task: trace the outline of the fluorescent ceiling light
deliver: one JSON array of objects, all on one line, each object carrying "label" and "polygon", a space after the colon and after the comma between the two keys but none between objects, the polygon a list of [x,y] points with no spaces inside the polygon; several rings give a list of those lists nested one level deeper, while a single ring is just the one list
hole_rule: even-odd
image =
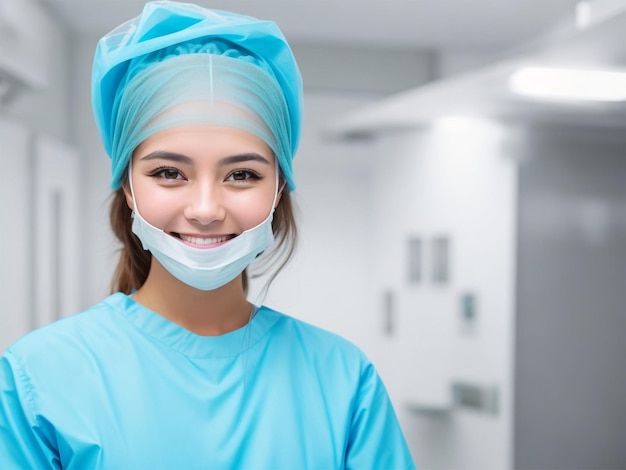
[{"label": "fluorescent ceiling light", "polygon": [[626,73],[618,72],[583,70],[531,67],[518,69],[510,78],[509,85],[511,91],[518,94],[538,97],[562,99],[608,101],[626,101]]}]

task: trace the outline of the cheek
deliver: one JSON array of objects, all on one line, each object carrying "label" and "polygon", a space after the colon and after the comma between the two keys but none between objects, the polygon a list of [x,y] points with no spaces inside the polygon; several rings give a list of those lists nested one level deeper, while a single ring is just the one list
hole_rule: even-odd
[{"label": "cheek", "polygon": [[273,191],[265,191],[261,194],[258,193],[246,195],[230,205],[229,211],[232,215],[237,217],[240,226],[245,230],[249,229],[263,222],[269,216],[273,203],[274,195]]},{"label": "cheek", "polygon": [[149,201],[138,201],[138,205],[143,218],[152,225],[160,229],[165,230],[173,215],[174,214],[179,212],[177,208],[169,207],[172,205],[165,201],[161,202],[153,199]]},{"label": "cheek", "polygon": [[135,199],[139,210],[143,218],[151,224],[158,228],[163,228],[174,212],[181,210],[176,203],[177,199],[163,191],[156,191],[150,185],[142,184],[143,182],[136,181],[134,184]]}]

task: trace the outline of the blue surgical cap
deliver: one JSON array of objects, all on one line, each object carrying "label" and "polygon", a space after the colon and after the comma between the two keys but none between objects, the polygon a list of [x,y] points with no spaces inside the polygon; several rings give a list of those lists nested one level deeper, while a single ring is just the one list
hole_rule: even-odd
[{"label": "blue surgical cap", "polygon": [[119,26],[99,41],[94,58],[92,81],[92,101],[95,118],[105,149],[112,161],[112,188],[117,189],[122,184],[133,150],[150,135],[164,128],[182,124],[205,123],[237,127],[256,134],[266,142],[274,152],[289,191],[295,188],[291,161],[298,147],[301,119],[302,83],[295,59],[283,35],[274,23],[228,12],[206,9],[195,5],[165,1],[155,1],[146,4],[141,15]]}]

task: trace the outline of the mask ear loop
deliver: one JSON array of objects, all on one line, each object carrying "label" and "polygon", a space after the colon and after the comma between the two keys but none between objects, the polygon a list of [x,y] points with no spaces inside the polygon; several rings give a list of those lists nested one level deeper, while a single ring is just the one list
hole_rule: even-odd
[{"label": "mask ear loop", "polygon": [[134,218],[135,214],[135,212],[140,215],[139,212],[134,192],[132,177],[132,156],[129,162],[129,170],[128,174],[129,186],[133,203],[133,208],[131,213],[131,217]]},{"label": "mask ear loop", "polygon": [[[280,195],[282,195],[282,193],[285,189],[287,184],[286,182],[287,181],[283,179],[280,187],[277,191],[277,197]],[[280,179],[280,177],[281,176],[277,175],[277,179]],[[276,201],[274,201],[274,206],[276,206]],[[278,173],[278,168],[277,171]],[[275,207],[274,208],[275,210]]]},{"label": "mask ear loop", "polygon": [[270,216],[274,213],[277,204],[278,196],[281,193],[285,186],[285,184],[283,181],[283,185],[279,188],[280,175],[279,172],[279,165],[277,161],[275,161],[275,178],[276,178],[274,199],[273,200],[271,208]]}]

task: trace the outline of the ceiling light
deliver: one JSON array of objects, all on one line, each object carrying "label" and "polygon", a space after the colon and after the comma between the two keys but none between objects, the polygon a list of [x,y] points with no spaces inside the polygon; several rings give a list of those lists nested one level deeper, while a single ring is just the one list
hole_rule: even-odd
[{"label": "ceiling light", "polygon": [[580,1],[576,4],[575,11],[576,24],[579,29],[584,29],[590,26],[592,16],[591,5],[591,1]]},{"label": "ceiling light", "polygon": [[537,97],[560,99],[609,101],[626,101],[626,73],[620,72],[598,71],[532,67],[518,69],[510,78],[509,85],[511,91],[518,94]]}]

